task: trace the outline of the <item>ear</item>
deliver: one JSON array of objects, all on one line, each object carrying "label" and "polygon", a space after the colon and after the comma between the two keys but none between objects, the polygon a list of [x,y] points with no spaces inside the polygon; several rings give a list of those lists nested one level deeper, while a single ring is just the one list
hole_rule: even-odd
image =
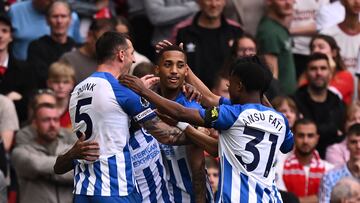
[{"label": "ear", "polygon": [[154,69],[155,71],[156,76],[157,75],[159,75],[160,69],[159,71],[159,66],[157,65],[156,64]]},{"label": "ear", "polygon": [[125,51],[124,50],[120,50],[120,52],[119,50],[117,54],[116,54],[120,61],[123,62],[125,58]]}]

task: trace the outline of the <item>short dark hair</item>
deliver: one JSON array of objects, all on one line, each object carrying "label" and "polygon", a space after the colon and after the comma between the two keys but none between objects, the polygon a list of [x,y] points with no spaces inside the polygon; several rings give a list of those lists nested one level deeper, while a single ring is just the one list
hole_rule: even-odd
[{"label": "short dark hair", "polygon": [[269,88],[272,78],[272,74],[268,67],[259,57],[255,55],[256,56],[242,57],[238,59],[231,65],[230,72],[230,76],[234,76],[238,77],[245,87],[248,92],[254,91],[258,91],[262,94]]},{"label": "short dark hair", "polygon": [[293,129],[293,130],[296,134],[296,130],[297,126],[302,125],[307,125],[312,124],[316,126],[317,129],[317,127],[316,123],[312,120],[308,118],[302,118],[297,120],[296,120],[292,129]]},{"label": "short dark hair", "polygon": [[127,35],[113,31],[108,31],[103,34],[96,42],[96,56],[98,64],[104,63],[104,62],[113,58],[115,53],[119,47],[127,48],[127,43],[126,39],[128,39]]},{"label": "short dark hair", "polygon": [[9,17],[4,13],[0,13],[0,22],[10,27],[10,30],[13,31],[13,29],[11,21]]},{"label": "short dark hair", "polygon": [[327,55],[326,55],[322,53],[316,53],[318,52],[311,54],[308,58],[307,63],[307,67],[311,62],[315,61],[320,60],[326,60],[327,64],[329,65],[328,59]]},{"label": "short dark hair", "polygon": [[101,18],[99,19],[94,19],[90,25],[89,30],[89,31],[96,32],[100,31],[104,29],[108,28],[108,30],[113,31],[115,30],[115,24],[113,20],[105,18]]},{"label": "short dark hair", "polygon": [[353,135],[360,136],[360,124],[357,123],[351,126],[350,127],[348,130],[347,134],[346,135],[348,136]]},{"label": "short dark hair", "polygon": [[178,51],[183,53],[185,57],[185,61],[187,61],[187,59],[186,52],[181,48],[177,45],[170,45],[172,46],[167,46],[160,50],[160,51],[157,55],[157,57],[156,64],[159,65],[164,53],[168,51]]},{"label": "short dark hair", "polygon": [[60,3],[64,5],[68,8],[70,17],[71,17],[71,15],[72,11],[71,6],[67,1],[61,0],[57,0],[53,1],[47,9],[46,12],[46,17],[49,17],[53,9],[53,8],[55,5],[56,4]]},{"label": "short dark hair", "polygon": [[146,75],[151,74],[155,74],[154,65],[150,62],[142,62],[135,66],[135,67],[132,74],[135,76],[140,78]]}]

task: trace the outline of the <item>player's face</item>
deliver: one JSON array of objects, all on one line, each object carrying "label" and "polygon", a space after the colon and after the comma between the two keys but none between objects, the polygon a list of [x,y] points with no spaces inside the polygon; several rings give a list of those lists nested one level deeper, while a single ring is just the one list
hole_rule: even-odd
[{"label": "player's face", "polygon": [[356,15],[360,13],[360,0],[343,0],[341,1],[345,8],[346,12],[351,14]]},{"label": "player's face", "polygon": [[203,13],[207,18],[212,19],[216,19],[220,17],[225,5],[225,0],[198,0],[198,3]]},{"label": "player's face", "polygon": [[53,35],[67,35],[67,32],[71,22],[71,18],[70,11],[64,4],[60,3],[56,3],[52,8],[51,10],[51,14],[48,17],[48,23],[50,27],[51,31]]},{"label": "player's face", "polygon": [[54,91],[55,95],[58,99],[64,99],[69,97],[72,90],[74,86],[74,83],[72,79],[70,78],[59,78],[61,79],[54,80],[50,80],[48,83],[48,87],[52,89]]},{"label": "player's face", "polygon": [[330,80],[331,74],[330,68],[328,63],[327,60],[321,59],[320,60],[316,60],[309,63],[306,71],[306,75],[309,82],[310,87],[317,90],[321,90],[326,89],[328,84]]},{"label": "player's face", "polygon": [[347,138],[347,147],[349,151],[350,155],[350,159],[353,161],[360,161],[360,135],[353,134],[349,134]]},{"label": "player's face", "polygon": [[0,22],[0,51],[7,50],[8,48],[9,43],[12,41],[11,30],[9,26],[5,24]]},{"label": "player's face", "polygon": [[160,84],[167,88],[172,89],[176,89],[180,88],[183,84],[186,76],[187,76],[188,68],[186,64],[186,61],[185,56],[182,52],[173,50],[172,51],[168,51],[164,52],[160,61],[158,65],[155,69],[160,78]]},{"label": "player's face", "polygon": [[312,124],[301,124],[296,126],[294,139],[295,141],[295,148],[297,152],[301,155],[306,156],[311,154],[314,150],[318,142],[319,136],[317,133],[316,125]]},{"label": "player's face", "polygon": [[234,76],[230,76],[229,85],[228,89],[231,102],[234,104],[238,103],[238,102],[240,99],[240,82],[239,78],[238,78]]},{"label": "player's face", "polygon": [[133,63],[135,63],[134,51],[135,51],[134,49],[131,41],[127,39],[126,42],[127,40],[128,47],[125,51],[124,68],[125,73],[128,73]]},{"label": "player's face", "polygon": [[222,78],[219,83],[218,87],[213,88],[212,92],[217,95],[227,98],[230,98],[229,93],[228,87],[229,85],[229,80]]},{"label": "player's face", "polygon": [[42,139],[48,142],[50,142],[56,139],[58,135],[60,127],[59,114],[58,110],[55,108],[48,108],[44,107],[39,109],[36,113],[34,121],[38,134],[41,138]]},{"label": "player's face", "polygon": [[238,40],[237,58],[238,57],[245,57],[252,56],[256,55],[256,44],[250,39],[245,37]]},{"label": "player's face", "polygon": [[292,128],[296,120],[296,112],[291,108],[287,102],[283,102],[279,108],[277,110],[285,115],[285,116],[288,120],[288,121],[290,128]]},{"label": "player's face", "polygon": [[207,172],[209,179],[210,184],[214,192],[215,191],[216,191],[218,186],[219,176],[219,170],[215,168],[209,168],[208,167]]},{"label": "player's face", "polygon": [[278,16],[283,17],[291,16],[293,14],[293,10],[294,0],[268,0],[268,5]]}]

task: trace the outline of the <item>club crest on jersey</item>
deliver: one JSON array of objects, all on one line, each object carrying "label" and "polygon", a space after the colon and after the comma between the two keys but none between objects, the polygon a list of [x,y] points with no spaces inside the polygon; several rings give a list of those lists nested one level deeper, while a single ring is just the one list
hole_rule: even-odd
[{"label": "club crest on jersey", "polygon": [[150,103],[145,99],[146,98],[140,97],[140,101],[141,105],[145,108],[149,107]]}]

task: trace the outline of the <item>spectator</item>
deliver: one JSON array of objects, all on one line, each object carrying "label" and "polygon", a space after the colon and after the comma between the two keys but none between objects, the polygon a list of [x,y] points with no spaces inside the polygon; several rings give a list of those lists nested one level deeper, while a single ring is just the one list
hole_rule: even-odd
[{"label": "spectator", "polygon": [[360,168],[359,164],[360,158],[359,150],[360,142],[360,124],[353,124],[349,129],[347,133],[347,146],[350,153],[350,157],[348,162],[340,167],[334,169],[330,171],[323,176],[319,194],[319,202],[329,202],[330,200],[331,193],[334,187],[338,181],[345,177],[349,177],[360,178]]},{"label": "spectator", "polygon": [[299,119],[295,124],[293,128],[295,144],[295,150],[289,154],[284,163],[282,174],[279,172],[280,183],[284,184],[286,191],[294,193],[302,202],[312,203],[310,202],[318,203],[318,198],[317,196],[322,176],[333,167],[331,164],[321,159],[316,149],[319,139],[319,135],[315,124],[313,121],[306,119]]},{"label": "spectator", "polygon": [[56,98],[56,106],[59,111],[60,115],[60,126],[71,130],[71,123],[69,111],[69,104],[70,96],[75,84],[75,72],[73,68],[68,64],[59,62],[56,62],[50,65],[49,74],[47,81],[47,86],[54,91],[54,94]]},{"label": "spectator", "polygon": [[354,79],[352,75],[347,69],[344,63],[340,54],[340,48],[333,37],[319,34],[319,35],[314,36],[310,43],[310,48],[312,53],[316,52],[325,54],[329,57],[329,62],[332,74],[332,78],[329,85],[329,89],[339,96],[343,100],[345,104],[350,104],[353,98],[354,88]]},{"label": "spectator", "polygon": [[228,87],[229,83],[229,81],[227,75],[224,73],[220,73],[216,75],[214,81],[214,86],[211,91],[216,95],[218,95],[222,97],[229,98],[230,98],[229,93]]},{"label": "spectator", "polygon": [[224,15],[230,19],[234,20],[241,24],[242,28],[253,36],[256,34],[257,26],[259,22],[265,11],[265,1],[261,0],[226,0],[226,4],[224,10]]},{"label": "spectator", "polygon": [[299,110],[303,117],[313,120],[316,124],[320,137],[317,149],[321,158],[325,158],[325,153],[326,147],[341,140],[341,133],[342,127],[345,117],[345,111],[343,102],[335,94],[328,90],[328,85],[330,80],[331,74],[327,56],[320,53],[315,53],[310,56],[305,73],[306,78],[309,82],[309,84],[304,86],[297,90],[294,96],[294,100]]},{"label": "spectator", "polygon": [[331,193],[331,196],[330,203],[351,203],[360,202],[360,184],[358,180],[353,178],[345,177],[340,180],[334,187]]},{"label": "spectator", "polygon": [[4,145],[5,152],[9,153],[12,146],[15,132],[19,129],[19,123],[16,112],[15,107],[12,101],[6,97],[2,95],[0,95],[0,139],[1,141]]},{"label": "spectator", "polygon": [[169,39],[173,28],[176,24],[189,17],[196,13],[199,9],[198,4],[197,6],[196,0],[144,0],[144,6],[146,14],[150,21],[154,27],[154,31],[152,37],[152,45],[155,46],[157,42],[158,42],[164,39]]},{"label": "spectator", "polygon": [[85,44],[79,48],[73,51],[64,54],[59,60],[69,64],[75,69],[75,73],[76,83],[79,83],[94,72],[96,71],[97,66],[95,52],[95,45],[96,41],[104,32],[109,31],[114,29],[114,25],[112,21],[108,19],[95,19],[92,23],[88,32]]},{"label": "spectator", "polygon": [[346,0],[341,0],[341,2],[345,8],[345,19],[340,23],[331,27],[321,30],[321,33],[332,36],[337,42],[340,48],[340,53],[343,59],[344,63],[346,67],[350,72],[354,73],[356,72],[358,53],[359,55],[360,39],[360,26],[359,17],[360,9],[357,8],[360,6],[360,1]]},{"label": "spectator", "polygon": [[146,75],[152,74],[153,76],[155,73],[154,64],[146,62],[141,62],[143,63],[139,63],[134,69],[132,73],[134,75],[140,78]]},{"label": "spectator", "polygon": [[268,13],[261,20],[258,26],[256,37],[259,47],[260,54],[264,54],[265,61],[270,65],[275,79],[279,80],[281,91],[285,94],[291,94],[295,92],[296,86],[296,78],[294,61],[291,50],[291,40],[288,29],[289,25],[288,19],[293,13],[293,7],[294,1],[292,0],[283,1],[273,0],[269,0],[267,3]]},{"label": "spectator", "polygon": [[271,102],[271,103],[274,108],[275,109],[280,112],[283,113],[288,120],[288,122],[290,129],[292,129],[297,119],[298,115],[298,110],[294,100],[289,97],[285,96],[277,96],[279,97],[275,97]]},{"label": "spectator", "polygon": [[194,18],[186,20],[180,23],[173,29],[178,31],[176,37],[176,43],[184,42],[184,49],[187,55],[188,63],[189,66],[194,72],[204,83],[210,89],[214,87],[213,79],[215,75],[221,68],[225,60],[225,57],[230,53],[230,49],[234,38],[238,37],[243,33],[237,22],[226,19],[223,14],[223,9],[225,4],[225,0],[212,1],[204,0],[197,0],[201,10],[196,14]]},{"label": "spectator", "polygon": [[6,180],[2,171],[0,171],[0,203],[6,203],[8,202],[7,197],[7,187]]},{"label": "spectator", "polygon": [[58,60],[63,54],[72,50],[75,46],[75,42],[72,38],[67,35],[71,21],[71,10],[70,5],[66,2],[57,0],[50,5],[46,15],[46,19],[48,24],[50,28],[50,35],[45,35],[31,42],[28,49],[28,62],[35,70],[35,76],[37,83],[37,88],[46,88],[46,81],[48,74],[49,66],[54,62]]},{"label": "spectator", "polygon": [[[115,30],[120,33],[128,34],[128,35],[132,36],[133,33],[129,30],[132,30],[129,23],[128,22],[124,17],[120,16],[118,16],[117,18],[116,16]],[[150,62],[150,60],[146,57],[143,55],[142,55],[135,50],[134,52],[135,62],[136,63],[133,63],[131,68],[129,72],[132,73],[132,72],[136,65],[143,62]]]},{"label": "spectator", "polygon": [[219,179],[219,164],[216,159],[212,158],[214,157],[206,156],[205,159],[205,165],[207,173],[212,191],[215,194],[217,190]]},{"label": "spectator", "polygon": [[[18,131],[15,136],[16,142],[15,141],[16,146],[30,143],[36,136],[36,127],[32,121],[34,120],[34,111],[38,105],[45,103],[50,104],[56,106],[56,99],[55,94],[52,90],[48,89],[40,89],[33,97],[29,105],[29,120],[31,123],[25,126]],[[71,144],[75,141],[75,136],[69,133],[69,131],[64,128],[60,128],[59,131],[59,139],[61,139],[66,143]]]},{"label": "spectator", "polygon": [[309,46],[311,37],[317,33],[316,22],[315,20],[316,14],[320,8],[320,7],[329,3],[329,0],[302,0],[300,1],[295,1],[294,7],[293,18],[292,18],[289,31],[292,36],[293,45],[292,48],[296,70],[296,76],[298,77],[302,74],[305,69],[306,65],[307,57],[310,53]]},{"label": "spectator", "polygon": [[[48,8],[53,0],[33,0],[29,1],[25,1],[16,3],[10,6],[9,15],[14,28],[14,43],[13,50],[15,58],[22,60],[27,60],[27,52],[30,42],[42,36],[50,33],[50,29],[46,22],[46,18],[45,14]],[[73,12],[71,16],[72,22],[68,34],[70,36],[77,42],[80,43],[82,42],[79,31],[79,22],[78,15]]]},{"label": "spectator", "polygon": [[30,76],[33,74],[31,72],[23,61],[19,61],[15,59],[11,51],[9,51],[10,44],[13,39],[12,35],[13,31],[12,25],[10,19],[4,14],[0,14],[0,60],[1,65],[0,70],[0,92],[8,97],[14,101],[18,117],[21,123],[25,121],[27,117],[26,108],[28,101],[29,92],[34,86]]},{"label": "spectator", "polygon": [[[349,159],[349,151],[347,148],[347,141],[345,138],[342,142],[334,144],[330,146],[326,149],[326,160],[333,164],[335,166],[340,166],[346,163]],[[349,127],[353,125],[354,124],[359,123],[360,125],[360,106],[359,102],[356,102],[352,104],[347,108],[346,120],[345,127],[345,132],[348,131]]]},{"label": "spectator", "polygon": [[55,175],[53,168],[57,156],[67,150],[71,147],[70,143],[64,142],[63,135],[59,134],[60,125],[59,120],[59,115],[55,105],[44,103],[37,106],[34,111],[34,117],[32,121],[36,129],[36,133],[29,143],[15,147],[12,153],[12,161],[19,179],[19,196],[20,203],[33,203],[46,202],[53,203],[72,202],[73,178],[71,172],[64,175]]}]

